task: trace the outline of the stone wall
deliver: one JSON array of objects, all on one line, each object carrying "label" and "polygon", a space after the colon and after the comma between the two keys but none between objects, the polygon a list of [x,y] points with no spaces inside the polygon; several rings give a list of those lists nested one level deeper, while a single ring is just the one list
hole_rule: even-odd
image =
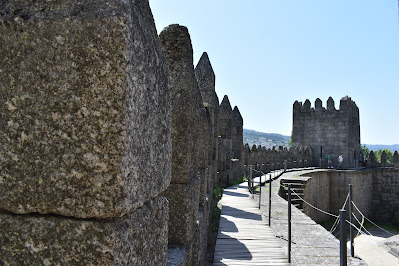
[{"label": "stone wall", "polygon": [[243,148],[243,153],[244,171],[248,177],[249,175],[249,167],[256,170],[252,171],[253,176],[257,176],[270,171],[277,169],[290,169],[294,168],[307,167],[311,166],[310,163],[312,154],[308,147],[293,147],[289,149],[280,146],[276,150],[276,147],[266,149],[265,147],[253,145],[251,149],[249,147],[246,143]]},{"label": "stone wall", "polygon": [[343,164],[343,168],[354,168],[357,159],[360,152],[360,133],[359,110],[356,104],[351,98],[346,96],[341,99],[340,104],[340,109],[336,110],[334,104],[334,100],[330,97],[327,102],[327,109],[323,107],[320,99],[316,99],[314,108],[311,108],[310,100],[306,100],[303,105],[297,101],[293,104],[293,121],[292,146],[308,146],[312,151],[311,165],[318,166],[321,158],[322,167],[327,167],[327,156],[331,155],[334,168],[338,166],[338,157],[341,153],[344,159]]},{"label": "stone wall", "polygon": [[207,54],[203,54],[194,70],[192,45],[187,28],[179,25],[169,25],[158,37],[148,0],[119,1],[49,2],[41,1],[1,1],[0,6],[0,81],[0,260],[1,264],[73,264],[80,263],[98,265],[205,265],[208,231],[211,220],[213,191],[216,184],[225,186],[243,177],[242,131],[243,120],[237,107],[232,110],[227,95],[220,105],[215,89],[215,76]]},{"label": "stone wall", "polygon": [[[169,70],[169,86],[171,93],[171,102],[172,124],[171,130],[172,144],[172,176],[170,186],[163,192],[169,203],[169,252],[168,259],[170,265],[202,265],[206,262],[207,240],[209,227],[212,213],[211,206],[214,185],[219,184],[226,186],[232,181],[243,176],[240,158],[237,159],[236,171],[232,171],[232,150],[239,151],[242,146],[242,117],[240,123],[233,124],[233,115],[227,95],[220,105],[215,90],[215,76],[207,54],[203,54],[196,68],[193,68],[193,53],[190,36],[187,27],[175,24],[167,27],[161,32],[160,37]],[[233,144],[233,125],[236,133]]]},{"label": "stone wall", "polygon": [[[304,191],[304,199],[311,204],[330,213],[338,215],[339,211],[342,207],[349,191],[349,184],[352,184],[353,200],[363,214],[374,221],[384,221],[399,224],[399,169],[393,169],[381,168],[379,169],[372,169],[357,171],[329,171],[313,172],[305,175],[310,177],[307,182]],[[323,222],[332,218],[304,204],[304,212],[317,222]],[[354,210],[355,215],[361,220],[361,216]]]},{"label": "stone wall", "polygon": [[161,194],[169,185],[171,175],[170,98],[167,67],[148,2],[143,0],[121,1],[96,0],[80,1],[1,1],[0,6],[0,114],[0,264],[62,265],[73,264],[113,265],[118,264],[141,265],[166,265],[167,243],[168,203]]}]

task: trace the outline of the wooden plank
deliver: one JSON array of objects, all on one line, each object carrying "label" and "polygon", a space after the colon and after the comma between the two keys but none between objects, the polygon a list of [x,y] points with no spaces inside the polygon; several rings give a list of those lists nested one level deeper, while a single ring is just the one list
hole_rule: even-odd
[{"label": "wooden plank", "polygon": [[219,228],[215,250],[214,265],[288,265],[286,255],[274,233],[262,219],[262,215],[255,202],[249,193],[247,187],[247,182],[233,187],[225,189],[222,200],[222,210]]}]

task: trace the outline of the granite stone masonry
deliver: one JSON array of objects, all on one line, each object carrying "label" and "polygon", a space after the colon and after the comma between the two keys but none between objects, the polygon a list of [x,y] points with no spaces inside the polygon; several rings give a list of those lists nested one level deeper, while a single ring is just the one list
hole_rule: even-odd
[{"label": "granite stone masonry", "polygon": [[310,100],[306,100],[304,104],[296,101],[293,106],[293,122],[292,145],[297,147],[306,146],[311,150],[312,157],[309,165],[319,166],[320,162],[322,167],[327,167],[327,156],[331,155],[334,168],[338,166],[338,158],[341,153],[343,156],[343,168],[355,168],[357,159],[360,152],[360,133],[359,110],[356,104],[350,97],[346,96],[341,99],[340,104],[340,109],[336,110],[334,104],[334,100],[330,97],[327,102],[327,110],[323,107],[320,99],[316,99],[315,104],[315,108],[311,108]]},{"label": "granite stone masonry", "polygon": [[0,264],[9,265],[143,265],[166,265],[167,251],[168,204],[165,198],[157,197],[147,202],[133,213],[119,218],[105,219],[73,219],[66,217],[51,215],[21,215],[6,213],[0,213],[0,241],[1,245],[0,252]]},{"label": "granite stone masonry", "polygon": [[[265,171],[282,168],[286,161],[288,168],[307,165],[315,153],[310,145],[301,144],[288,150],[281,147],[266,150],[263,146],[250,148],[242,143],[243,120],[237,106],[232,110],[227,94],[220,104],[215,89],[215,75],[207,53],[203,54],[195,69],[193,65],[193,52],[189,33],[186,27],[175,24],[165,28],[158,37],[148,0],[115,1],[99,0],[54,2],[41,0],[33,1],[0,1],[0,117],[0,251],[0,264],[33,264],[156,265],[204,265],[206,260],[207,237],[212,215],[213,190],[216,185],[226,186],[248,173],[248,165],[254,165],[255,169]],[[314,108],[318,112],[325,112],[320,99]],[[329,99],[327,109],[334,111],[333,103]],[[310,101],[303,105],[310,110]],[[342,110],[351,108],[342,103]]]},{"label": "granite stone masonry", "polygon": [[180,250],[187,251],[175,265],[191,262],[191,265],[197,265],[199,256],[199,238],[200,234],[198,224],[200,202],[203,207],[206,196],[208,177],[205,173],[209,162],[208,156],[211,149],[211,126],[208,119],[193,66],[193,53],[190,36],[186,27],[174,24],[164,29],[160,35],[163,50],[168,64],[171,96],[172,126],[171,132],[172,142],[172,179],[169,187],[164,194],[170,203],[169,236],[169,245],[172,250],[177,246],[181,246]]},{"label": "granite stone masonry", "polygon": [[[329,171],[321,171],[308,173],[301,177],[308,177],[304,191],[304,199],[311,204],[326,211],[337,215],[344,202],[349,190],[348,186],[352,183],[353,191],[353,200],[357,206],[365,216],[374,221],[378,221],[399,224],[399,170],[392,168],[378,168],[376,169],[367,169],[359,171],[348,170],[342,171],[331,170]],[[304,205],[304,212],[315,221],[322,222],[332,218],[313,209]],[[361,220],[361,216],[355,210],[354,214]]]},{"label": "granite stone masonry", "polygon": [[0,170],[0,208],[15,213],[24,214],[34,212],[45,214],[50,213],[81,218],[96,218],[119,217],[130,213],[158,194],[169,185],[171,173],[170,156],[171,150],[169,94],[167,68],[161,49],[148,1],[140,0],[127,1],[91,0],[78,2],[69,0],[61,1],[0,1],[0,114]]},{"label": "granite stone masonry", "polygon": [[73,1],[0,1],[0,244],[0,265],[165,265],[167,261],[169,208],[167,200],[159,194],[169,186],[171,178],[171,127],[170,93],[168,85],[168,71],[149,5],[148,0],[114,1],[103,0]]},{"label": "granite stone masonry", "polygon": [[160,34],[161,45],[167,61],[169,72],[169,86],[171,94],[172,127],[171,131],[172,141],[172,183],[187,183],[197,174],[198,166],[198,154],[195,150],[194,144],[196,140],[193,137],[199,129],[199,114],[197,96],[197,90],[198,86],[193,67],[193,53],[190,36],[186,27],[174,24],[165,28]]},{"label": "granite stone masonry", "polygon": [[225,95],[219,107],[219,132],[220,140],[223,144],[224,148],[225,158],[223,168],[221,173],[220,171],[221,179],[221,183],[225,185],[229,184],[233,180],[230,172],[231,168],[232,151],[233,145],[232,139],[233,121],[232,110],[229,99],[227,95]]}]

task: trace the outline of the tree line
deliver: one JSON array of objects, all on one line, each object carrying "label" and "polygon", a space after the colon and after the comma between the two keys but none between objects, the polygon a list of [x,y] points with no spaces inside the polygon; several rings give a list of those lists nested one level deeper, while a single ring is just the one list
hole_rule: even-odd
[{"label": "tree line", "polygon": [[[387,158],[387,163],[393,163],[393,153],[391,150],[385,149],[379,149],[378,151],[374,151],[375,157],[376,162],[380,163],[381,161],[381,155],[385,150]],[[363,154],[364,158],[369,158],[370,152],[370,150],[365,146],[367,145],[362,145],[361,148],[361,153]]]}]

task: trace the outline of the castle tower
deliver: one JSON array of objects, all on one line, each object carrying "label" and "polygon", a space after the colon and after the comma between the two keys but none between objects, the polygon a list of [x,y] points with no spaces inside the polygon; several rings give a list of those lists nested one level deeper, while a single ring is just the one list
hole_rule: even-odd
[{"label": "castle tower", "polygon": [[360,133],[359,110],[356,104],[350,97],[346,96],[340,100],[340,107],[338,111],[335,108],[334,100],[330,97],[327,102],[327,110],[323,107],[320,99],[316,99],[315,104],[315,108],[311,108],[310,100],[306,100],[304,104],[297,101],[293,104],[293,123],[292,146],[309,146],[310,158],[309,165],[318,165],[320,159],[327,162],[327,156],[331,155],[334,167],[337,166],[338,155],[342,154],[344,159],[343,164],[343,168],[351,168],[355,167],[355,163],[360,152]]}]

